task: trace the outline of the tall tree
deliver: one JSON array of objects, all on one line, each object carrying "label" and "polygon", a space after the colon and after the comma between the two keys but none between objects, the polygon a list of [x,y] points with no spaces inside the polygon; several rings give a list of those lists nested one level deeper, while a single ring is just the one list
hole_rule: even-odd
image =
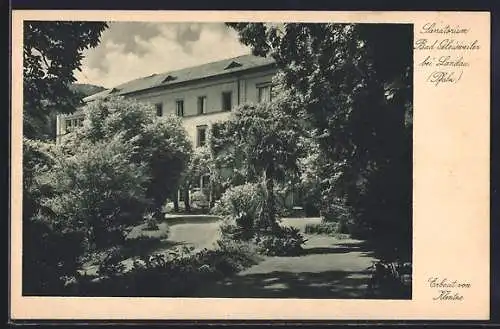
[{"label": "tall tree", "polygon": [[87,140],[93,143],[112,140],[118,134],[122,134],[124,141],[130,141],[134,147],[129,151],[132,155],[131,160],[136,163],[145,163],[147,173],[152,179],[146,183],[146,195],[152,202],[151,211],[160,217],[162,208],[166,199],[176,191],[181,181],[181,175],[188,165],[192,151],[192,147],[179,117],[171,115],[157,119],[155,114],[153,105],[132,99],[126,99],[122,97],[115,97],[89,103],[82,108],[85,115],[83,126],[75,131],[62,141],[63,146],[67,145],[68,152],[72,152],[76,145]]},{"label": "tall tree", "polygon": [[300,129],[297,123],[284,109],[279,103],[263,103],[255,105],[243,105],[236,109],[229,121],[225,123],[223,128],[212,132],[212,143],[218,145],[231,145],[219,150],[218,155],[226,158],[229,153],[234,155],[229,158],[237,159],[235,169],[246,173],[247,183],[256,178],[262,182],[266,192],[266,196],[263,209],[259,223],[262,229],[272,229],[276,227],[276,206],[275,183],[282,180],[291,172],[298,172],[297,159],[299,155],[298,140]]},{"label": "tall tree", "polygon": [[82,95],[71,90],[71,84],[75,82],[74,71],[80,70],[83,57],[83,50],[97,46],[102,32],[109,26],[104,22],[74,22],[52,21],[26,21],[24,25],[23,54],[23,127],[24,137],[45,139],[54,137],[55,130],[51,123],[55,117],[55,113],[72,113],[81,103]]},{"label": "tall tree", "polygon": [[317,142],[322,155],[326,160],[321,167],[323,201],[326,208],[336,199],[345,200],[353,207],[358,223],[368,226],[380,240],[394,242],[390,248],[404,248],[409,255],[408,245],[411,241],[411,183],[412,161],[411,155],[412,107],[412,27],[407,25],[361,24],[307,24],[227,23],[238,31],[241,42],[252,47],[254,54],[262,56],[271,56],[276,60],[279,71],[277,77],[278,89],[284,103],[288,104],[288,112],[302,119],[312,138]]}]

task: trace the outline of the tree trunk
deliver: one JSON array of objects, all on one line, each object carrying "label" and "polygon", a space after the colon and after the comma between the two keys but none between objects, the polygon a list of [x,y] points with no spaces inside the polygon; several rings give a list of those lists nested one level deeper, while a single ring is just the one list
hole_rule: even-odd
[{"label": "tree trunk", "polygon": [[183,191],[184,195],[184,200],[185,210],[186,212],[190,212],[191,210],[189,196],[189,188],[187,187],[185,187]]},{"label": "tree trunk", "polygon": [[179,212],[179,204],[178,195],[178,191],[176,191],[173,196],[172,198],[173,200],[174,211],[177,212]]},{"label": "tree trunk", "polygon": [[265,230],[271,230],[275,228],[277,224],[276,221],[276,204],[274,192],[274,165],[270,164],[267,167],[264,173],[265,177],[266,198],[264,204],[264,208],[262,213],[261,224]]}]

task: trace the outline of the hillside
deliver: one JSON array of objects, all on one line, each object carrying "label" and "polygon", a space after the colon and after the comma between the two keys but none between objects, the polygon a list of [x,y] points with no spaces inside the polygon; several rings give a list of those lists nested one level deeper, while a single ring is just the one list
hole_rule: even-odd
[{"label": "hillside", "polygon": [[71,86],[71,90],[81,93],[86,97],[97,93],[102,91],[106,89],[105,87],[89,84],[76,83]]}]

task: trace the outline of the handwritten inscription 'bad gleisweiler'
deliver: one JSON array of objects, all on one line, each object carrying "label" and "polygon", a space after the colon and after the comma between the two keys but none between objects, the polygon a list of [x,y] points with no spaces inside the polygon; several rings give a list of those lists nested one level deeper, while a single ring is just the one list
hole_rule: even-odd
[{"label": "handwritten inscription 'bad gleisweiler'", "polygon": [[415,49],[422,50],[476,50],[480,49],[478,41],[479,40],[465,41],[448,38],[446,39],[438,40],[420,39],[416,40],[415,45]]}]

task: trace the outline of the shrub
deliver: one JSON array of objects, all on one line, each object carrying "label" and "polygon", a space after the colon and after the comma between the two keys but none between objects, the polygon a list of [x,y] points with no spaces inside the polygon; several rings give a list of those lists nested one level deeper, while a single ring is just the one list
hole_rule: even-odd
[{"label": "shrub", "polygon": [[190,195],[192,205],[198,208],[208,208],[209,205],[208,198],[202,191],[195,191]]},{"label": "shrub", "polygon": [[217,248],[213,250],[204,249],[193,254],[193,248],[184,247],[173,248],[167,252],[141,257],[134,260],[132,270],[123,276],[117,277],[94,284],[93,290],[95,295],[104,296],[192,296],[198,287],[204,284],[209,280],[217,280],[235,273],[256,263],[258,259],[250,246],[232,241],[220,241]]},{"label": "shrub", "polygon": [[74,227],[67,225],[55,225],[51,220],[51,210],[41,205],[41,200],[51,195],[50,187],[41,178],[54,166],[57,159],[54,153],[55,144],[31,140],[24,138],[23,143],[23,251],[22,255],[23,287],[23,295],[39,295],[63,293],[67,279],[75,276],[82,263],[82,255],[84,251],[84,234]]},{"label": "shrub", "polygon": [[147,230],[154,231],[159,229],[158,222],[154,214],[152,213],[147,213],[144,217],[145,225],[146,223],[145,230]]},{"label": "shrub", "polygon": [[319,224],[307,224],[305,227],[305,233],[310,234],[329,235],[333,235],[337,233],[337,229],[338,225],[335,223],[321,223]]},{"label": "shrub", "polygon": [[141,221],[142,215],[149,205],[148,201],[145,197],[144,185],[149,179],[143,165],[130,162],[132,145],[123,141],[118,135],[110,141],[94,143],[82,143],[75,155],[69,156],[59,152],[57,160],[51,170],[44,173],[40,180],[50,187],[50,194],[41,200],[41,205],[50,210],[50,220],[53,226],[80,231],[85,234],[86,246],[87,251],[105,249],[123,242],[126,228]]},{"label": "shrub", "polygon": [[98,275],[110,278],[119,275],[123,274],[125,270],[125,266],[122,262],[124,258],[123,254],[120,248],[115,247],[107,251],[106,255],[99,265],[97,273]]},{"label": "shrub", "polygon": [[238,186],[228,189],[216,203],[214,207],[211,211],[214,214],[225,217],[221,227],[222,234],[235,239],[240,239],[247,240],[253,237],[255,222],[261,211],[264,200],[264,192],[260,185],[248,183],[243,185]]},{"label": "shrub", "polygon": [[368,287],[368,294],[384,298],[407,298],[411,296],[412,274],[412,264],[409,262],[393,261],[395,262],[381,261],[376,261],[371,268],[371,272],[372,272]]},{"label": "shrub", "polygon": [[211,211],[211,213],[221,216],[235,216],[241,213],[245,213],[255,218],[258,214],[262,206],[264,198],[264,192],[262,188],[259,184],[251,183],[247,183],[239,186],[232,187],[225,191],[221,198],[217,201]]},{"label": "shrub", "polygon": [[307,241],[297,228],[293,227],[282,227],[281,225],[279,229],[257,236],[255,240],[257,245],[258,251],[263,254],[270,256],[294,256],[299,255],[302,251],[302,245]]}]

